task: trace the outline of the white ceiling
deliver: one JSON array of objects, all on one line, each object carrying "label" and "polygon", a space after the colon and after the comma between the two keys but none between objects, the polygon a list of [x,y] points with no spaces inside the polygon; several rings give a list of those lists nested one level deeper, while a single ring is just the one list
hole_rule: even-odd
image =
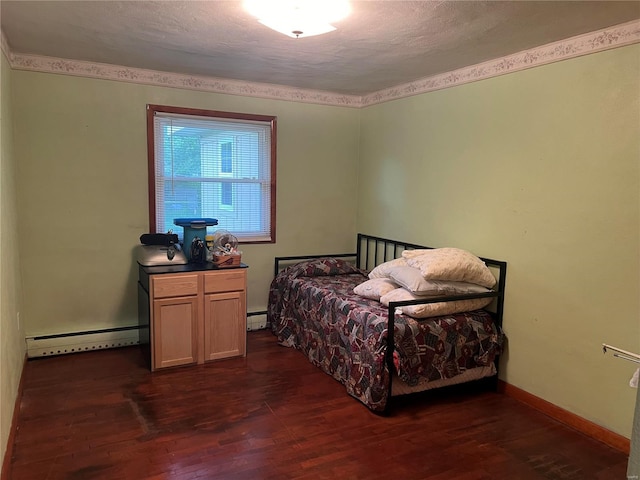
[{"label": "white ceiling", "polygon": [[244,11],[240,0],[185,1],[62,1],[0,0],[0,26],[11,52],[101,63],[174,73],[265,83],[351,95],[364,95],[394,86],[454,70],[582,34],[593,32],[640,18],[640,1],[453,1],[351,0],[352,14],[346,19],[336,23],[337,31],[320,36],[294,39],[268,29]]}]

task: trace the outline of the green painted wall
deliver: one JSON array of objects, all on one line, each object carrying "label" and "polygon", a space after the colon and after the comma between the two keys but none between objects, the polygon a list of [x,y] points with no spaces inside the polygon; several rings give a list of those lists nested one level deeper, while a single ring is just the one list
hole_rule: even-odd
[{"label": "green painted wall", "polygon": [[[22,71],[11,71],[10,86],[3,67],[2,99],[12,96],[13,144],[8,155],[3,141],[12,129],[2,124],[2,232],[19,232],[22,281],[15,260],[8,275],[33,301],[19,302],[19,292],[12,292],[8,315],[2,304],[2,386],[5,392],[5,371],[16,385],[23,336],[136,324],[134,246],[147,227],[146,103],[278,115],[278,243],[243,247],[245,262],[249,264],[249,311],[265,308],[274,255],[352,250],[356,230],[436,246],[456,246],[510,262],[504,326],[509,339],[501,375],[508,382],[623,435],[629,436],[635,392],[627,386],[634,365],[600,353],[602,341],[634,351],[640,350],[639,272],[640,218],[640,45],[634,45],[359,110],[217,94]],[[14,196],[18,207],[5,207],[6,163],[18,169]],[[26,331],[9,340],[4,330],[20,310]],[[7,362],[4,351],[13,352]]]},{"label": "green painted wall", "polygon": [[4,53],[0,53],[0,253],[0,317],[0,460],[4,458],[25,354],[24,328],[18,318],[18,314],[21,310],[21,278],[19,264],[19,242],[16,226],[18,216],[16,198],[17,185],[15,176],[17,157],[14,153],[12,117],[13,113],[11,95],[13,87],[9,65]]},{"label": "green painted wall", "polygon": [[25,303],[23,315],[27,335],[50,334],[137,324],[136,269],[134,265],[133,248],[148,228],[146,121],[146,103],[271,115],[278,116],[277,215],[277,244],[243,246],[243,261],[248,264],[248,311],[257,311],[266,309],[268,289],[273,273],[273,256],[353,249],[355,232],[359,110],[252,98],[32,72],[13,71],[13,84],[16,157],[20,159],[18,172],[19,228],[25,293],[35,300]]},{"label": "green painted wall", "polygon": [[358,230],[433,246],[457,246],[487,257],[509,261],[504,324],[509,343],[502,362],[501,379],[622,435],[630,436],[636,391],[627,384],[637,365],[602,354],[601,343],[608,343],[630,351],[640,352],[640,117],[640,45],[633,45],[490,79],[370,107],[363,110],[361,120],[358,213]]}]

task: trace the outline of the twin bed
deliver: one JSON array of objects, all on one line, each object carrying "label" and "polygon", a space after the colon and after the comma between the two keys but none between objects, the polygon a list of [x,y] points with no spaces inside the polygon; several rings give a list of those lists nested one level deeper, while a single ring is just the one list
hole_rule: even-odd
[{"label": "twin bed", "polygon": [[463,250],[451,248],[434,249],[418,245],[358,233],[356,253],[275,258],[275,276],[270,288],[267,320],[280,345],[300,349],[311,362],[343,384],[348,393],[376,412],[384,413],[390,409],[391,397],[486,378],[497,378],[497,365],[504,338],[501,330],[506,276],[506,262],[477,257]]}]

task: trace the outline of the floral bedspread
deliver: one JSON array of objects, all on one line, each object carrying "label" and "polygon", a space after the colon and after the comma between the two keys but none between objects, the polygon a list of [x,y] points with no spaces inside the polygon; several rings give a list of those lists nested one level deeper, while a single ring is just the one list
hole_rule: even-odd
[{"label": "floral bedspread", "polygon": [[[390,377],[385,361],[387,329],[387,308],[378,302],[366,299],[354,293],[352,288],[368,279],[366,273],[337,258],[326,258],[307,261],[286,268],[273,279],[269,292],[268,321],[280,344],[303,351],[309,360],[346,386],[347,392],[375,411],[383,411],[386,407]],[[500,350],[502,336],[489,313],[483,310],[419,320],[402,315],[395,315],[395,339],[398,374],[401,379],[410,385],[415,385],[421,377],[431,381],[456,376],[473,367],[490,365]]]}]

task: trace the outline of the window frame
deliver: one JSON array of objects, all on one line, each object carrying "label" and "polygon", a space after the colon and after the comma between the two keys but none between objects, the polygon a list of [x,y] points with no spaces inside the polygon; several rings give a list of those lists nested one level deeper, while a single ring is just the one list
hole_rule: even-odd
[{"label": "window frame", "polygon": [[148,196],[149,218],[149,232],[157,234],[156,215],[156,199],[155,176],[156,169],[155,160],[155,139],[154,118],[156,113],[166,113],[190,116],[205,117],[263,122],[269,124],[270,130],[270,210],[269,216],[270,220],[269,231],[270,239],[260,240],[249,240],[238,238],[239,242],[245,244],[276,243],[276,169],[277,117],[273,116],[190,108],[151,104],[147,104],[147,140],[148,162]]}]

